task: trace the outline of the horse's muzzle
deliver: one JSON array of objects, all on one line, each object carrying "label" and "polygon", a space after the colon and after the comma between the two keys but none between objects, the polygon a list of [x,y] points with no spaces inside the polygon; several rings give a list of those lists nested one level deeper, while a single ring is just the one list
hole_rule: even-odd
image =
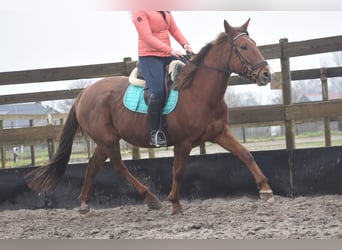
[{"label": "horse's muzzle", "polygon": [[257,80],[256,78],[256,83],[260,86],[264,86],[271,82],[274,75],[273,71],[268,65],[264,67],[260,70]]}]

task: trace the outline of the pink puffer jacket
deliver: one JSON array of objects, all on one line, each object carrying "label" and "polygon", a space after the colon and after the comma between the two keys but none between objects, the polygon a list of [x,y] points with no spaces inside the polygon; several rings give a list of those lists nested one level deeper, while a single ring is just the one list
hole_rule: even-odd
[{"label": "pink puffer jacket", "polygon": [[187,41],[177,26],[171,13],[167,11],[164,12],[166,17],[166,22],[161,13],[157,11],[133,11],[133,21],[137,30],[139,39],[138,44],[138,56],[156,56],[165,57],[170,56],[171,48],[170,38],[169,34],[171,34],[175,39],[182,47],[189,42]]}]

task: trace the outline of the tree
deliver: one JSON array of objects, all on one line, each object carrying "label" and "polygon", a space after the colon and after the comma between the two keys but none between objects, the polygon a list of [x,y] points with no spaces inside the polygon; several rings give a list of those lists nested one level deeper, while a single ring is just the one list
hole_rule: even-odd
[{"label": "tree", "polygon": [[228,106],[228,107],[232,107],[251,106],[258,105],[258,104],[255,97],[254,97],[253,93],[249,92],[242,92],[242,91],[238,93],[237,92],[233,87],[228,87],[226,92],[225,95],[225,101],[227,102]]},{"label": "tree", "polygon": [[[74,99],[64,99],[66,100],[62,100],[55,103],[58,110],[65,113],[69,112],[70,109],[74,102]],[[68,86],[69,89],[78,89],[85,88],[94,82],[92,81],[94,80],[88,80],[83,79],[79,80],[71,81],[71,82]]]},{"label": "tree", "polygon": [[[329,65],[330,68],[331,67],[341,67],[342,65],[342,52],[332,52],[334,53],[330,53],[330,57],[323,57],[321,60],[321,65]],[[329,92],[341,92],[342,90],[342,82],[340,77],[336,77],[338,78],[329,78],[328,80],[329,88]],[[324,66],[324,67],[328,67],[329,66]]]},{"label": "tree", "polygon": [[336,65],[337,66],[342,66],[342,52],[335,52],[333,53],[332,54],[332,60]]},{"label": "tree", "polygon": [[304,80],[296,81],[292,83],[292,101],[294,102],[298,102],[302,100],[303,95],[316,94],[321,94],[321,83],[319,79],[314,79],[316,80]]},{"label": "tree", "polygon": [[233,88],[229,87],[228,87],[225,93],[225,97],[224,98],[225,100],[228,105],[228,107],[235,107],[239,106],[239,101],[238,97],[235,92]]},{"label": "tree", "polygon": [[[342,90],[342,83],[341,78],[333,78],[329,79],[329,81],[330,85],[328,86],[330,87],[329,91],[334,92],[341,92]],[[332,59],[336,66],[342,66],[342,52],[334,52],[336,53],[332,53]]]}]

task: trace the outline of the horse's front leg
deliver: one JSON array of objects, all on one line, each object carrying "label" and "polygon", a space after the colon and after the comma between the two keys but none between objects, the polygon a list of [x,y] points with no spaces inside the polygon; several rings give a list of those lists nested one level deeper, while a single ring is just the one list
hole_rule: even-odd
[{"label": "horse's front leg", "polygon": [[172,204],[172,209],[171,214],[172,214],[182,213],[182,208],[179,201],[181,184],[185,168],[186,167],[190,152],[192,148],[190,145],[182,145],[180,146],[175,146],[174,149],[173,175],[172,185],[171,190],[169,196],[169,200]]},{"label": "horse's front leg", "polygon": [[227,150],[231,151],[235,155],[245,163],[250,171],[254,177],[258,188],[260,197],[268,202],[273,203],[274,199],[272,190],[269,185],[267,179],[264,175],[255,161],[254,157],[233,135],[230,130],[228,126],[226,126],[222,133],[212,141],[220,145]]}]

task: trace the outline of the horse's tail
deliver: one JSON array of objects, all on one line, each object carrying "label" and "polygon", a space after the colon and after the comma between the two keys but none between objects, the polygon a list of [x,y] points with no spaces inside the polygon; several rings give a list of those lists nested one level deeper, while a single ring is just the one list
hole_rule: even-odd
[{"label": "horse's tail", "polygon": [[75,107],[75,103],[71,109],[69,113],[62,131],[59,141],[59,145],[57,151],[50,162],[46,165],[39,167],[36,169],[29,172],[25,177],[30,188],[38,192],[43,191],[50,191],[55,189],[57,185],[61,180],[65,172],[71,154],[74,135],[79,127],[79,124],[76,118]]}]

